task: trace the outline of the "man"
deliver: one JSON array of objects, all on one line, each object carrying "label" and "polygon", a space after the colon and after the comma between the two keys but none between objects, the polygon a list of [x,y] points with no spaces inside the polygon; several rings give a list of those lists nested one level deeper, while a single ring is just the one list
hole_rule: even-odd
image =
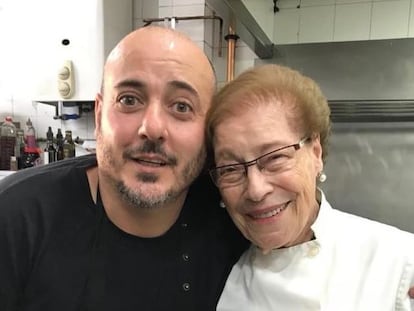
[{"label": "man", "polygon": [[101,93],[96,96],[95,113],[97,148],[96,155],[81,157],[15,173],[0,184],[0,310],[214,310],[228,273],[246,245],[223,210],[219,208],[217,194],[209,182],[197,177],[202,170],[206,155],[204,144],[204,121],[215,87],[215,78],[209,61],[200,49],[186,37],[170,29],[155,27],[148,27],[132,32],[117,45],[107,59]]}]

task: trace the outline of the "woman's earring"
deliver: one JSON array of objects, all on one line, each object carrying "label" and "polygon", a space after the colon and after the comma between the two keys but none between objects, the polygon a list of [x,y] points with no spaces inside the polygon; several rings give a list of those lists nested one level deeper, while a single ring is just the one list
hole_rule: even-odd
[{"label": "woman's earring", "polygon": [[322,171],[318,173],[317,178],[319,181],[320,182],[322,183],[326,181],[327,177],[325,173]]},{"label": "woman's earring", "polygon": [[221,199],[219,205],[221,208],[226,208],[226,205],[225,204]]}]

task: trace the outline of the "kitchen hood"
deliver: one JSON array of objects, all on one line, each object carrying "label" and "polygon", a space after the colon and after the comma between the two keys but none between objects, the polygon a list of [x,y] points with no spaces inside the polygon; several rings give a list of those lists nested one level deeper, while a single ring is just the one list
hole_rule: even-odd
[{"label": "kitchen hood", "polygon": [[414,58],[412,52],[414,48],[414,38],[396,39],[359,41],[280,45],[274,45],[273,57],[269,59],[257,59],[254,64],[273,63],[285,65],[297,70],[317,81],[330,103],[333,122],[373,122],[396,121],[414,121]]}]

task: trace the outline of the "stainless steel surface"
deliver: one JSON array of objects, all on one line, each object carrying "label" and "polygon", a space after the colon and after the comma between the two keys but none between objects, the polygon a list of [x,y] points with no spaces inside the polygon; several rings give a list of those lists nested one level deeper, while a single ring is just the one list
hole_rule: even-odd
[{"label": "stainless steel surface", "polygon": [[414,121],[414,100],[342,100],[340,101],[329,101],[329,105],[331,110],[331,118],[333,122],[399,122]]},{"label": "stainless steel surface", "polygon": [[414,123],[397,122],[399,123],[335,123],[325,167],[325,171],[328,177],[326,182],[321,185],[328,199],[335,208],[395,226],[414,233]]},{"label": "stainless steel surface", "polygon": [[342,42],[304,44],[278,45],[274,47],[273,59],[256,60],[256,64],[267,63],[274,63],[283,64],[296,69],[316,80],[329,100],[391,100],[414,99],[414,38]]}]

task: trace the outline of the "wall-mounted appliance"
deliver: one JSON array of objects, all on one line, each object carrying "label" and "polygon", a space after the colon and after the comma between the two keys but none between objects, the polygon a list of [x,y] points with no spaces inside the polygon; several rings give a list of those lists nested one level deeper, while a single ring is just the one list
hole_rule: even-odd
[{"label": "wall-mounted appliance", "polygon": [[37,56],[37,62],[42,64],[44,69],[38,74],[35,100],[42,101],[68,100],[75,101],[93,100],[100,87],[104,63],[107,56],[112,49],[121,38],[132,30],[132,0],[90,0],[86,1],[80,0],[65,1],[47,0],[37,1],[33,12],[37,20],[37,25],[33,25],[31,32],[42,34],[39,38],[41,51]]},{"label": "wall-mounted appliance", "polygon": [[63,108],[66,102],[75,102],[81,107],[84,103],[88,104],[94,101],[96,94],[99,90],[102,79],[103,68],[106,57],[119,40],[133,29],[133,0],[73,0],[69,1],[59,0],[22,0],[20,1],[11,1],[7,4],[4,14],[8,19],[7,24],[13,28],[13,34],[6,38],[7,45],[1,47],[5,51],[10,64],[6,64],[13,77],[13,93],[22,92],[29,95],[34,102],[41,102],[55,105],[58,111],[57,103],[61,101]]}]

